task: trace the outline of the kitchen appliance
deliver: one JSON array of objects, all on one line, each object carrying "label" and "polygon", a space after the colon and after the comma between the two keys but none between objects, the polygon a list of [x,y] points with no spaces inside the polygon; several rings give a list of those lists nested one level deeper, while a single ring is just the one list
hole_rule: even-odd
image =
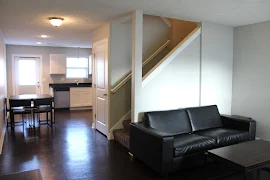
[{"label": "kitchen appliance", "polygon": [[68,87],[55,87],[53,88],[54,96],[54,103],[55,109],[69,109],[70,107],[70,88]]}]

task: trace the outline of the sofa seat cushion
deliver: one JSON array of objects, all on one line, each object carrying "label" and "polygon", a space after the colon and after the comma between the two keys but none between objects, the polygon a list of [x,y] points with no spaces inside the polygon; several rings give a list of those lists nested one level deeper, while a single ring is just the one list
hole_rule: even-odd
[{"label": "sofa seat cushion", "polygon": [[250,139],[249,138],[249,133],[247,132],[237,130],[233,129],[219,128],[213,128],[215,129],[210,129],[197,132],[195,133],[202,136],[205,136],[210,137],[216,139],[218,147],[219,146],[224,146],[236,143]]},{"label": "sofa seat cushion", "polygon": [[174,157],[179,157],[184,155],[193,153],[201,151],[210,149],[214,147],[215,147],[216,143],[215,139],[208,137],[198,135],[194,134],[181,134],[183,135],[178,135],[174,136]]}]

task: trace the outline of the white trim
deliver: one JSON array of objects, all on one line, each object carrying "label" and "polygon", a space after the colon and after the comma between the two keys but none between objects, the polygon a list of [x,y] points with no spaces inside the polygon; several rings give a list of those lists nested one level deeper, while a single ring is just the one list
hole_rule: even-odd
[{"label": "white trim", "polygon": [[[154,58],[163,50],[170,44],[170,40],[168,40],[159,48],[150,56],[142,63],[142,67],[146,66],[150,61]],[[125,78],[118,83],[115,87],[111,89],[111,92],[114,94],[127,82],[131,79],[132,76],[131,71]]]},{"label": "white trim", "polygon": [[[42,66],[43,64],[42,55],[36,54],[12,54],[12,61],[11,68],[14,69],[15,65],[15,57],[28,57],[39,58],[39,64],[40,82],[39,80],[40,88],[40,94],[43,94],[43,70]],[[13,88],[12,92],[14,96],[16,93],[16,76],[15,71],[12,71],[12,90]]]},{"label": "white trim", "polygon": [[110,132],[110,136],[109,138],[108,136],[109,140],[113,140],[114,139],[113,132],[115,129],[123,129],[123,124],[121,123],[125,120],[131,119],[131,110],[127,112],[115,125],[111,128],[109,132]]},{"label": "white trim", "polygon": [[172,61],[173,61],[176,56],[180,53],[190,44],[201,34],[201,28],[196,28],[183,40],[168,54],[157,64],[143,77],[142,87],[144,88],[152,79],[156,76]]},{"label": "white trim", "polygon": [[141,111],[141,104],[143,103],[142,92],[142,64],[143,36],[143,11],[139,10],[134,10],[132,14],[132,67],[131,88],[131,122],[138,122],[139,120],[139,114]]},{"label": "white trim", "polygon": [[92,109],[92,106],[87,106],[85,107],[70,107],[70,109],[68,110],[72,111],[83,110],[87,110]]},{"label": "white trim", "polygon": [[169,19],[164,17],[160,17],[166,24],[169,28],[170,26],[171,28],[172,24],[169,20]]},{"label": "white trim", "polygon": [[5,134],[6,130],[5,126],[6,122],[5,120],[5,124],[4,122],[2,129],[3,127],[2,133],[1,131],[0,144],[0,154],[2,154],[2,150],[4,142]]},{"label": "white trim", "polygon": [[[200,65],[199,70],[199,106],[201,106],[202,92],[202,52],[203,54],[202,47],[202,35],[201,35],[200,40],[200,58],[199,67]],[[203,29],[200,25],[201,29],[201,33],[202,34]]]}]

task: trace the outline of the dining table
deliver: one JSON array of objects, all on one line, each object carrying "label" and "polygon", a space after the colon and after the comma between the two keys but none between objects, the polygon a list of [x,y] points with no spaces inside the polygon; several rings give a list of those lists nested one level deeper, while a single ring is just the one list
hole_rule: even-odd
[{"label": "dining table", "polygon": [[24,94],[20,95],[10,96],[10,98],[8,99],[13,100],[30,100],[32,101],[36,99],[43,99],[52,98],[52,96],[47,94]]},{"label": "dining table", "polygon": [[[45,94],[23,94],[19,95],[11,96],[10,97],[9,99],[12,100],[28,100],[33,101],[38,99],[42,99],[53,98],[51,95]],[[14,119],[14,115],[12,110],[10,110],[10,116],[11,124],[11,128],[14,129],[14,123],[15,125]]]}]

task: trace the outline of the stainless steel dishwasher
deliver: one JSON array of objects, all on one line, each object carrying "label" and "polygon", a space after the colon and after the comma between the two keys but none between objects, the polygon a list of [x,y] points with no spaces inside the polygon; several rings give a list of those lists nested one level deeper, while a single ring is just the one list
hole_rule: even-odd
[{"label": "stainless steel dishwasher", "polygon": [[54,95],[54,105],[56,109],[69,109],[70,107],[70,88],[68,87],[55,87],[54,89],[53,87]]}]

